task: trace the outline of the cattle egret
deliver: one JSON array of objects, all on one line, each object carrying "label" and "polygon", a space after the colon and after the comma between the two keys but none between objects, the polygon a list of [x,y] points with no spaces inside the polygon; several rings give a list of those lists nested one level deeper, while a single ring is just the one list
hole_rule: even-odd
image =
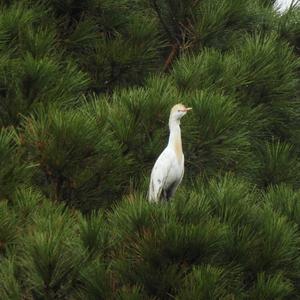
[{"label": "cattle egret", "polygon": [[169,120],[169,129],[170,131],[168,145],[160,155],[155,163],[151,173],[151,175],[148,198],[150,202],[157,202],[161,200],[169,200],[174,194],[183,177],[184,171],[184,157],[182,149],[180,122],[181,118],[192,108],[188,108],[181,104],[176,104],[171,110]]}]

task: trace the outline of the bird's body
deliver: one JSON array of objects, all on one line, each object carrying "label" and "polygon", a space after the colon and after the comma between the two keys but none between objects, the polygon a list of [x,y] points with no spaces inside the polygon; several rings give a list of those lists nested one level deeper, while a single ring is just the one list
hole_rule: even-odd
[{"label": "bird's body", "polygon": [[179,162],[174,151],[171,147],[167,146],[158,158],[152,170],[151,175],[150,185],[149,192],[149,201],[157,202],[162,198],[166,200],[173,196],[176,190],[182,179],[184,171],[184,158]]},{"label": "bird's body", "polygon": [[157,160],[152,170],[149,189],[149,202],[157,202],[163,199],[168,201],[174,194],[183,177],[184,171],[184,155],[182,149],[180,122],[181,117],[191,108],[187,108],[181,104],[177,104],[172,109],[170,114],[169,125],[170,133],[168,145],[160,155]]}]

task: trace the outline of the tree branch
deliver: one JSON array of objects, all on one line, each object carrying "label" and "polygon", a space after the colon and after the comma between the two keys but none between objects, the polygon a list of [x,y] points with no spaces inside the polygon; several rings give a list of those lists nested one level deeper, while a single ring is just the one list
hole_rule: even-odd
[{"label": "tree branch", "polygon": [[159,19],[159,20],[165,31],[171,40],[174,40],[175,39],[171,32],[168,28],[164,21],[159,8],[157,4],[156,0],[149,0],[151,1],[155,11]]},{"label": "tree branch", "polygon": [[165,62],[164,66],[163,71],[166,72],[171,64],[178,51],[179,47],[179,44],[177,43],[172,45],[172,49],[168,57]]}]

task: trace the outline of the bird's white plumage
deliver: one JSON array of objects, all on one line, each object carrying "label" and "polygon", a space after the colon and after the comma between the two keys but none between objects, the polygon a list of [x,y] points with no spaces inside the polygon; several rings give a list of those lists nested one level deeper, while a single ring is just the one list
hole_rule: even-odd
[{"label": "bird's white plumage", "polygon": [[170,133],[168,145],[160,155],[155,163],[151,173],[151,176],[149,190],[149,202],[157,202],[162,199],[166,199],[167,200],[174,195],[175,192],[183,177],[184,171],[184,156],[182,151],[181,136],[180,125],[180,121],[181,117],[185,115],[189,108],[187,108],[181,104],[176,104],[172,109],[170,115],[169,123]]},{"label": "bird's white plumage", "polygon": [[[164,198],[173,196],[176,190],[182,179],[184,171],[184,156],[181,162],[178,161],[175,152],[171,147],[167,146],[158,158],[152,170],[151,175],[149,193],[149,200],[156,202],[163,196]],[[162,195],[162,193],[166,193],[168,191],[170,195]]]}]

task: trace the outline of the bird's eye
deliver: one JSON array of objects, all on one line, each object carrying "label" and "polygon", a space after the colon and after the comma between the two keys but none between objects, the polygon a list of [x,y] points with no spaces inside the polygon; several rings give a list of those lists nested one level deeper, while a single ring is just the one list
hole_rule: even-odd
[{"label": "bird's eye", "polygon": [[178,110],[179,113],[181,110]]}]

